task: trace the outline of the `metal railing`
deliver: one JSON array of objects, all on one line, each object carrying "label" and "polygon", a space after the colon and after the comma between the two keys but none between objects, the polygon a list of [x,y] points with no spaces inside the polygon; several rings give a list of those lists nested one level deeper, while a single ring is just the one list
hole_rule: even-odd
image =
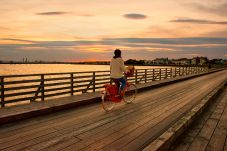
[{"label": "metal railing", "polygon": [[[14,75],[0,76],[0,85],[1,99],[0,103],[1,107],[10,104],[12,105],[22,103],[26,103],[34,101],[42,101],[62,96],[70,96],[79,94],[84,93],[100,91],[103,89],[104,85],[111,82],[110,77],[110,71],[95,71],[93,72],[81,72],[59,73],[37,74],[18,75]],[[137,84],[140,83],[144,83],[176,77],[204,72],[207,72],[207,68],[203,67],[175,67],[171,68],[166,68],[144,69],[139,69],[135,70],[134,76],[127,79],[129,82]]]}]

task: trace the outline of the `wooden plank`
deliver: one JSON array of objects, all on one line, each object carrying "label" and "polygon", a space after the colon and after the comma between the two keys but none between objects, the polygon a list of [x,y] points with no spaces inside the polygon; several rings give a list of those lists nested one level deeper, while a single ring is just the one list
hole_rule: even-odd
[{"label": "wooden plank", "polygon": [[214,104],[213,104],[207,108],[206,112],[203,113],[200,118],[196,119],[189,128],[186,132],[179,137],[171,147],[170,150],[173,151],[184,151],[188,150],[188,149],[200,131],[203,127],[203,126],[213,113],[217,106],[217,104],[220,102],[215,101]]},{"label": "wooden plank", "polygon": [[227,151],[227,142],[226,140],[226,145],[224,147],[223,151]]},{"label": "wooden plank", "polygon": [[54,133],[50,133],[46,135],[44,135],[41,137],[33,138],[27,141],[24,141],[18,144],[15,143],[14,145],[6,148],[1,151],[10,151],[27,150],[33,150],[37,149],[35,150],[41,149],[41,144],[43,147],[47,147],[49,146],[48,144],[52,145],[54,142],[51,143],[50,141],[53,139],[58,138],[62,136],[62,134],[58,132],[52,132]]},{"label": "wooden plank", "polygon": [[206,149],[207,144],[208,144],[211,137],[218,122],[217,120],[209,119],[205,124],[203,128],[199,134],[198,137],[196,137],[194,141],[191,145],[189,149],[189,151],[193,151],[197,149],[198,150],[202,151]]},{"label": "wooden plank", "polygon": [[218,104],[224,107],[225,108],[221,111],[223,111],[220,118],[219,122],[215,130],[213,135],[212,136],[206,149],[208,151],[222,151],[225,145],[226,138],[227,134],[226,127],[227,129],[227,105],[226,107],[227,101],[227,95],[226,91],[227,93],[227,87],[224,92],[224,95],[219,99],[222,99],[220,103]]},{"label": "wooden plank", "polygon": [[80,141],[79,139],[73,136],[68,135],[64,135],[62,136],[51,138],[48,140],[44,141],[32,146],[27,147],[26,149],[28,149],[30,151],[35,150],[33,151],[39,150],[52,151],[57,150],[61,150],[61,149],[66,147],[74,143],[76,143]]},{"label": "wooden plank", "polygon": [[[18,139],[12,139],[8,141],[7,142],[7,143],[0,142],[0,150],[2,150],[9,147],[16,145],[14,144],[19,144],[23,142],[31,140],[33,138],[39,137],[43,135],[46,135],[55,131],[57,130],[53,129],[48,129],[41,131],[40,132],[38,128],[37,130],[35,129],[34,129],[32,134],[28,135],[28,133],[24,132],[26,133],[14,136],[14,137]],[[27,137],[22,137],[22,136],[26,136]]]}]

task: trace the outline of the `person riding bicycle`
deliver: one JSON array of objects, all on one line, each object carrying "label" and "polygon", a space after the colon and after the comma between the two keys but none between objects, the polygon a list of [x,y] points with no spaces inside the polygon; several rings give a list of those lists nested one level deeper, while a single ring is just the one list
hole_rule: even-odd
[{"label": "person riding bicycle", "polygon": [[122,94],[124,89],[126,85],[126,80],[124,76],[124,73],[127,73],[127,70],[124,64],[124,61],[121,56],[121,51],[120,49],[116,49],[114,52],[114,56],[111,60],[110,65],[110,76],[112,80],[116,83],[117,87],[117,91],[119,96],[120,96],[124,95]]}]

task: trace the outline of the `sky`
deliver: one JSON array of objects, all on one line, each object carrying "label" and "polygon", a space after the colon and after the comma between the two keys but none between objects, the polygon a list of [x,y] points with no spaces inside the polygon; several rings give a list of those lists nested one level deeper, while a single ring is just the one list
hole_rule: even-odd
[{"label": "sky", "polygon": [[208,0],[204,1],[198,0],[159,0],[157,1],[145,0],[51,0],[0,0],[0,60],[7,60],[22,61],[24,57],[31,61],[39,60],[46,61],[107,61],[111,59],[115,49],[121,49],[123,59],[151,60],[157,58],[165,57],[172,58],[190,58],[198,56],[206,56],[210,59],[218,58],[227,59],[227,0]]}]

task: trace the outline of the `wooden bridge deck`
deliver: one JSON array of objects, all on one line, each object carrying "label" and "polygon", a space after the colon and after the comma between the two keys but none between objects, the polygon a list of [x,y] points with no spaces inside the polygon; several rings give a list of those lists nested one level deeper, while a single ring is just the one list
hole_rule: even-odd
[{"label": "wooden bridge deck", "polygon": [[101,104],[92,104],[81,108],[73,109],[52,114],[38,117],[0,126],[0,150],[7,150],[11,151],[16,150],[94,150],[140,150],[162,133],[172,124],[180,118],[217,86],[227,79],[227,70],[218,72],[196,78],[162,87],[141,93],[138,94],[136,101],[132,104],[126,105],[123,103],[118,104],[113,111],[107,113],[101,108]]},{"label": "wooden bridge deck", "polygon": [[226,87],[224,91],[222,94],[208,109],[204,114],[195,121],[187,131],[183,134],[182,135],[171,148],[172,151],[223,151],[227,151],[227,89]]}]

